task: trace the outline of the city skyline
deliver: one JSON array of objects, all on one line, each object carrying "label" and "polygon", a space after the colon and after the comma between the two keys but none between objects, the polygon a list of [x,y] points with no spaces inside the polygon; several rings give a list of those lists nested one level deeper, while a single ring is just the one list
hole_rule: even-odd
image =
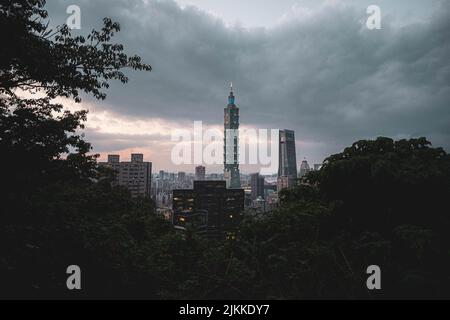
[{"label": "city skyline", "polygon": [[[83,34],[98,25],[98,16],[108,16],[121,22],[120,41],[155,67],[150,75],[130,72],[130,85],[125,87],[112,83],[106,102],[98,102],[86,97],[80,105],[64,103],[69,109],[86,108],[90,110],[85,135],[104,162],[108,153],[120,154],[124,160],[131,153],[142,153],[153,162],[155,170],[193,171],[195,166],[177,166],[170,163],[170,133],[175,128],[190,128],[195,120],[203,120],[205,125],[220,129],[222,121],[221,110],[224,97],[223,88],[232,80],[236,85],[236,93],[240,98],[242,128],[290,128],[296,132],[297,159],[307,158],[310,163],[321,163],[324,158],[341,150],[356,139],[389,136],[395,139],[426,136],[436,145],[449,149],[450,137],[447,128],[449,116],[446,103],[449,99],[447,57],[450,53],[445,44],[450,6],[447,2],[428,6],[417,1],[378,1],[382,11],[382,30],[366,30],[364,24],[366,17],[366,1],[328,1],[324,2],[300,1],[269,1],[266,7],[257,6],[253,1],[242,4],[219,1],[134,1],[132,7],[123,1],[73,1],[82,11],[81,30],[74,33]],[[67,18],[65,1],[53,1],[48,4],[51,24],[61,24]],[[258,169],[241,166],[241,172],[252,173]],[[235,8],[237,24],[233,23],[231,7]],[[208,168],[220,173],[221,167]],[[242,9],[252,5],[254,10]]]},{"label": "city skyline", "polygon": [[165,300],[162,312],[170,317],[222,318],[226,316],[278,318],[285,301],[303,301],[422,300],[450,298],[450,240],[448,206],[450,190],[450,0],[376,0],[244,0],[7,0],[0,2],[0,31],[4,40],[0,56],[0,195],[3,209],[0,236],[2,246],[0,300]]}]

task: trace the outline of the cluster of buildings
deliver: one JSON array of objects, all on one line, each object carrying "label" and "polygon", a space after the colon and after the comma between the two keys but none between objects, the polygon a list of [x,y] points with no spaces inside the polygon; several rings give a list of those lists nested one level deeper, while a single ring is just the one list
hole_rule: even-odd
[{"label": "cluster of buildings", "polygon": [[117,171],[115,183],[127,187],[133,197],[151,197],[155,202],[159,213],[172,221],[174,228],[183,232],[190,229],[209,238],[234,238],[244,210],[248,208],[260,213],[271,211],[278,204],[278,192],[283,189],[292,187],[296,184],[298,179],[312,170],[319,170],[321,165],[315,165],[311,169],[305,158],[301,163],[298,171],[296,158],[295,133],[291,130],[279,130],[279,166],[277,175],[263,176],[258,173],[247,175],[241,175],[239,167],[239,142],[237,137],[226,133],[239,130],[239,109],[236,105],[232,84],[227,103],[224,109],[224,169],[223,174],[212,173],[208,175],[204,166],[197,166],[194,174],[182,172],[170,173],[162,170],[152,176],[152,163],[144,161],[142,154],[132,154],[129,162],[120,161],[119,155],[108,155],[108,161],[99,164]]},{"label": "cluster of buildings", "polygon": [[199,166],[195,168],[195,174],[183,172],[168,172],[161,170],[156,174],[152,174],[151,191],[151,197],[155,202],[156,206],[162,211],[166,212],[167,210],[172,208],[173,196],[173,190],[182,189],[192,189],[194,185],[194,181],[215,180],[224,180],[223,174],[211,173],[206,175],[206,168],[203,166]]}]

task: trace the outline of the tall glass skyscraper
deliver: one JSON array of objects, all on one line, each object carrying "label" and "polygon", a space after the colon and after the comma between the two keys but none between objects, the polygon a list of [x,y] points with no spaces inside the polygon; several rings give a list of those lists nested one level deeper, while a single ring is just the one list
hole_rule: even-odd
[{"label": "tall glass skyscraper", "polygon": [[280,130],[279,135],[279,158],[278,181],[278,190],[291,187],[295,182],[297,178],[297,167],[296,154],[295,139],[295,135],[294,131],[285,129],[286,130]]},{"label": "tall glass skyscraper", "polygon": [[239,135],[238,131],[239,127],[239,109],[235,104],[235,97],[233,93],[233,87],[231,83],[230,88],[230,93],[228,99],[228,104],[224,110],[224,178],[228,188],[240,188],[241,186],[240,182],[239,159],[238,147],[239,145]]}]

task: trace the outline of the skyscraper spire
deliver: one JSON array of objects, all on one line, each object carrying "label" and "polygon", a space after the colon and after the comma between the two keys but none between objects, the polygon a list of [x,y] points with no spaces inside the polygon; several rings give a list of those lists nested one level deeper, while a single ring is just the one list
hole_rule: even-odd
[{"label": "skyscraper spire", "polygon": [[233,91],[233,85],[231,81],[230,83],[230,93],[228,99],[228,105],[234,105],[235,101],[235,97]]}]

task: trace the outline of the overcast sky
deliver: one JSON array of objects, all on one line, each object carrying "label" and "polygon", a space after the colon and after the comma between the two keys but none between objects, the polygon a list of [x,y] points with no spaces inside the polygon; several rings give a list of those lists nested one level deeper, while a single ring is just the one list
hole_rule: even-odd
[{"label": "overcast sky", "polygon": [[[145,159],[154,163],[154,170],[192,171],[193,166],[174,166],[170,159],[171,148],[170,133],[177,128],[191,128],[194,120],[201,120],[208,126],[223,128],[223,109],[227,102],[229,81],[233,82],[241,115],[241,124],[247,127],[264,128],[286,128],[295,130],[297,142],[297,161],[307,158],[310,164],[319,163],[328,155],[339,152],[356,140],[381,136],[400,138],[427,136],[436,146],[450,147],[450,1],[394,0],[351,0],[347,1],[289,0],[160,0],[52,0],[47,3],[52,24],[65,23],[66,7],[71,4],[80,5],[82,15],[81,34],[87,34],[93,27],[99,27],[104,16],[120,22],[122,29],[116,40],[123,43],[129,53],[141,55],[154,69],[149,73],[127,72],[131,81],[126,85],[113,83],[104,102],[86,98],[81,106],[90,110],[86,136],[103,159],[107,153],[119,153],[126,159],[131,151],[145,153]],[[365,25],[367,17],[366,9],[369,4],[379,4],[382,15],[382,30],[368,30]],[[209,171],[220,171],[219,166]]]}]

